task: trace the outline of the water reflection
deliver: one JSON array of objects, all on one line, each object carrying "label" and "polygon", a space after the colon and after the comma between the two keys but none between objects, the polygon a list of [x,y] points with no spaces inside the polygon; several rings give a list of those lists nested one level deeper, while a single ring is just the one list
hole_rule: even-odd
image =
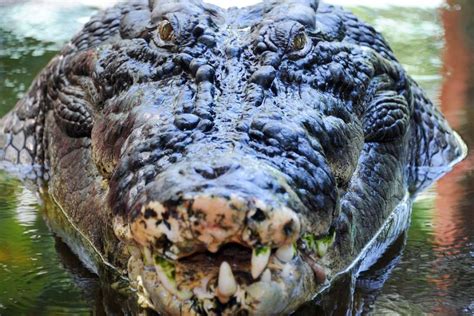
[{"label": "water reflection", "polygon": [[[404,235],[375,266],[357,280],[345,275],[332,290],[329,301],[317,301],[303,308],[299,313],[303,315],[326,314],[342,314],[350,308],[356,313],[420,315],[425,314],[453,315],[462,313],[474,314],[474,210],[474,159],[472,155],[419,199],[414,208],[411,227],[406,236],[406,247]],[[39,310],[47,314],[119,314],[134,307],[109,286],[100,286],[95,276],[85,269],[64,244],[50,233],[34,196],[17,181],[2,173],[0,179],[0,315],[29,314]],[[353,11],[385,34],[403,64],[428,92],[432,99],[438,100],[449,121],[460,133],[470,148],[474,147],[474,83],[474,2],[469,0],[450,0],[440,11],[432,8],[355,7]],[[50,8],[57,18],[50,20],[50,27],[61,34],[49,33],[48,29],[36,29],[36,33],[26,33],[16,27],[10,18],[15,10],[23,10],[23,16],[33,11],[24,9],[33,2],[13,6],[0,6],[0,114],[5,113],[29,85],[35,74],[46,64],[56,51],[78,28],[83,18],[92,14],[96,9],[76,4]],[[19,24],[28,22],[25,17]]]},{"label": "water reflection", "polygon": [[[397,266],[401,259],[406,240],[406,233],[404,233],[389,247],[383,257],[378,260],[369,270],[362,273],[356,278],[351,274],[345,274],[338,277],[330,288],[312,302],[304,306],[294,314],[296,316],[325,315],[354,315],[369,314],[374,311],[374,303],[377,301],[385,283],[391,275],[393,269]],[[418,310],[412,308],[407,311],[409,315]],[[396,306],[396,312],[401,312],[400,308]]]},{"label": "water reflection", "polygon": [[1,172],[0,177],[0,299],[0,315],[14,315],[30,311],[41,310],[59,313],[66,311],[73,311],[77,313],[86,313],[89,309],[89,301],[82,299],[81,291],[70,281],[71,277],[62,267],[62,263],[55,250],[55,242],[42,217],[35,196],[16,180]]},{"label": "water reflection", "polygon": [[[472,212],[474,205],[474,164],[472,152],[465,161],[457,166],[454,171],[439,181],[417,205],[414,211],[412,225],[408,237],[408,243],[403,258],[384,288],[381,296],[375,307],[375,312],[390,311],[398,311],[403,302],[407,302],[414,306],[418,306],[422,312],[443,315],[474,314],[474,239],[474,221]],[[444,45],[440,55],[443,61],[442,72],[443,76],[439,99],[441,108],[453,127],[458,130],[470,148],[474,148],[473,136],[474,132],[472,121],[474,117],[474,32],[474,2],[467,0],[448,0],[448,6],[439,11],[444,32]]]}]

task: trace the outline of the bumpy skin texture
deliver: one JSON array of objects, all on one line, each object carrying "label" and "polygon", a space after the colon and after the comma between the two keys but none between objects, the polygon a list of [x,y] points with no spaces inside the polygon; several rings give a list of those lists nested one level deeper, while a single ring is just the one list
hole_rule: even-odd
[{"label": "bumpy skin texture", "polygon": [[[111,263],[128,270],[127,274],[151,307],[165,313],[214,314],[246,311],[254,314],[287,313],[311,297],[332,276],[349,265],[408,192],[413,195],[447,170],[449,165],[463,156],[463,144],[415,82],[407,75],[380,34],[341,8],[304,0],[270,1],[248,8],[224,10],[198,1],[168,1],[150,0],[119,5],[94,17],[36,79],[27,95],[2,122],[5,146],[2,153],[6,161],[31,166],[38,176],[48,181],[51,194],[76,225]],[[236,280],[238,288],[218,286],[219,265],[228,261],[235,275],[226,278]],[[250,259],[251,248],[258,254],[272,248],[266,273],[258,270],[259,255]],[[329,249],[319,249],[326,239]]]}]

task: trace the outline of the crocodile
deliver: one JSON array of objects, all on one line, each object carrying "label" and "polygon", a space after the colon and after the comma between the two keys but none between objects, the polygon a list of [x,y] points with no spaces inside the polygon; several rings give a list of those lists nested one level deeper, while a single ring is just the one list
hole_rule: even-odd
[{"label": "crocodile", "polygon": [[249,7],[224,9],[198,0],[132,0],[96,14],[39,74],[24,97],[1,121],[1,167],[38,182],[43,197],[51,202],[64,219],[56,228],[69,246],[91,270],[99,274],[106,265],[129,282],[140,305],[166,315],[289,314],[327,287],[336,276],[353,266],[376,240],[381,250],[407,226],[412,199],[466,156],[466,146],[417,83],[407,74],[380,33],[343,8],[309,0],[269,0]]}]

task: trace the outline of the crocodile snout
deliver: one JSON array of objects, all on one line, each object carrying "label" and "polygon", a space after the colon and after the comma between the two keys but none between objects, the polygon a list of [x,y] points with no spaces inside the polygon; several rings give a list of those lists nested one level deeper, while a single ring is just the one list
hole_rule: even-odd
[{"label": "crocodile snout", "polygon": [[256,162],[247,161],[223,163],[210,161],[178,164],[161,174],[146,187],[144,195],[136,207],[131,226],[132,237],[141,245],[150,247],[173,258],[181,258],[200,251],[216,252],[223,246],[230,243],[236,243],[250,248],[261,247],[278,248],[295,242],[300,235],[301,225],[298,214],[291,207],[298,202],[294,194],[277,172]]},{"label": "crocodile snout", "polygon": [[[231,314],[243,310],[266,311],[273,303],[281,311],[293,304],[292,297],[293,290],[316,287],[311,268],[298,253],[297,248],[302,241],[303,228],[307,223],[306,208],[289,185],[284,175],[268,163],[233,152],[210,151],[204,153],[207,159],[192,156],[170,166],[146,184],[136,202],[131,206],[128,219],[124,221],[117,215],[114,225],[116,235],[137,249],[128,262],[129,277],[137,282],[137,287],[143,287],[155,308],[165,303],[167,310],[178,311],[194,302],[206,309],[211,310],[221,307]],[[297,299],[307,299],[304,295]]]}]

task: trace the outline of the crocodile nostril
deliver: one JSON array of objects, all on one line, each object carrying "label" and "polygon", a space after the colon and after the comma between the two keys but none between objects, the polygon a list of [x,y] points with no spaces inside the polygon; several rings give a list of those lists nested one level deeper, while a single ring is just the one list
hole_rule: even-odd
[{"label": "crocodile nostril", "polygon": [[264,212],[259,208],[257,208],[255,214],[251,216],[251,219],[258,222],[264,221],[266,218],[266,216]]},{"label": "crocodile nostril", "polygon": [[145,219],[150,219],[151,217],[155,218],[157,217],[157,213],[151,208],[146,208],[144,214]]},{"label": "crocodile nostril", "polygon": [[288,221],[283,227],[283,231],[286,236],[290,236],[294,233],[295,227],[296,226],[294,221],[292,220]]},{"label": "crocodile nostril", "polygon": [[172,245],[172,243],[165,234],[155,239],[155,241],[154,245],[156,249],[169,249]]}]

